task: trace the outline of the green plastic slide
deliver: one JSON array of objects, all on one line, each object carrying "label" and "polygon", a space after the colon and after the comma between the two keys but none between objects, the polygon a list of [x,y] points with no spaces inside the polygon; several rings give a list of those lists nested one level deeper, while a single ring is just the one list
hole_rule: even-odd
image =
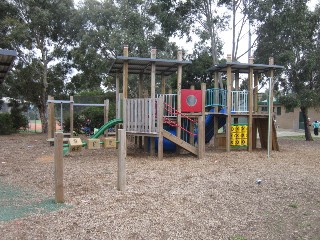
[{"label": "green plastic slide", "polygon": [[121,119],[115,119],[111,120],[103,125],[95,134],[90,137],[91,138],[97,138],[103,134],[104,134],[104,132],[108,129],[113,127],[118,124],[123,123],[123,120]]}]

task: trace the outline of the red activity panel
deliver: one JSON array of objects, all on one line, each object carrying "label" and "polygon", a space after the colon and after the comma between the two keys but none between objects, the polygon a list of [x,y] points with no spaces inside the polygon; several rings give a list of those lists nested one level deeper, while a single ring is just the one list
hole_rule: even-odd
[{"label": "red activity panel", "polygon": [[182,89],[181,92],[181,111],[184,112],[201,112],[202,110],[202,91],[200,90],[194,90],[186,89]]}]

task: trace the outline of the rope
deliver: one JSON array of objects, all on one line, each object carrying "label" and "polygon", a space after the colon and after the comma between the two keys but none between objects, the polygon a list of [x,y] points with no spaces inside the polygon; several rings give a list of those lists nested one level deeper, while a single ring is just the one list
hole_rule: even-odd
[{"label": "rope", "polygon": [[196,123],[197,121],[198,120],[194,120],[190,118],[186,115],[182,113],[177,111],[176,109],[164,102],[165,106],[169,107],[169,108],[173,109],[173,112],[167,108],[165,108],[166,111],[170,113],[175,115],[179,115],[179,114],[190,121]]},{"label": "rope", "polygon": [[179,126],[179,125],[168,118],[166,117],[164,117],[164,123],[170,124],[169,125],[174,127],[178,127],[186,132],[191,135],[195,136],[198,134],[193,133],[186,129],[181,126]]}]

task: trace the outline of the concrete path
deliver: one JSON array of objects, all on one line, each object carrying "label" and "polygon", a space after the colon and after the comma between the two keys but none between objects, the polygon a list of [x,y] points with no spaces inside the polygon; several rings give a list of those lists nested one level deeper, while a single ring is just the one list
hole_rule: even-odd
[{"label": "concrete path", "polygon": [[[278,137],[289,136],[304,136],[305,134],[304,130],[297,130],[287,129],[277,128],[277,135]],[[320,136],[320,135],[316,136],[313,133],[313,129],[310,129],[312,137],[315,138],[319,138]]]}]

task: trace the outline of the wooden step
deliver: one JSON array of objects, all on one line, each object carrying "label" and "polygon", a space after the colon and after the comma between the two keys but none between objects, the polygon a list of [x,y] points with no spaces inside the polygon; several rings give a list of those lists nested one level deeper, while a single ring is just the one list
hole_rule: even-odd
[{"label": "wooden step", "polygon": [[169,140],[181,147],[197,156],[198,156],[198,149],[192,145],[188,143],[177,137],[169,132],[165,130],[163,130],[163,137],[164,137]]}]

